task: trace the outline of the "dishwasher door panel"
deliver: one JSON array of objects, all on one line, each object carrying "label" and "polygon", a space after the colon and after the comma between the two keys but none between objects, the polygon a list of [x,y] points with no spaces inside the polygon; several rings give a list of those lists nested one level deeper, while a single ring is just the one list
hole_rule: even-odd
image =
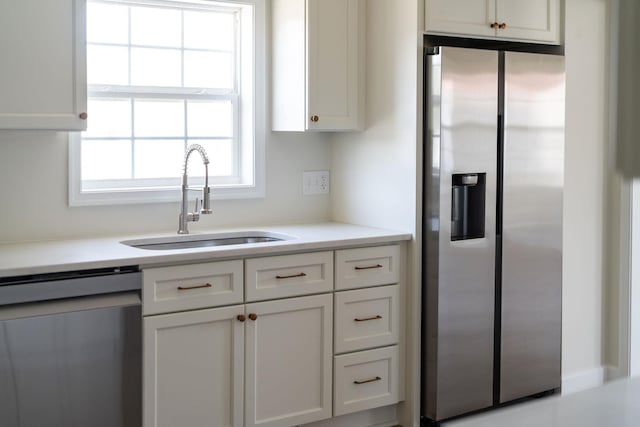
[{"label": "dishwasher door panel", "polygon": [[141,306],[137,305],[88,309],[29,317],[0,320],[0,425],[4,427],[135,427],[141,426]]}]

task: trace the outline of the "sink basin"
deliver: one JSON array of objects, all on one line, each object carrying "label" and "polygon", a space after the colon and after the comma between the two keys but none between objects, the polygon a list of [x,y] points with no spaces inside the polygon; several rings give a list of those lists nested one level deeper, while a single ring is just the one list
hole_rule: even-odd
[{"label": "sink basin", "polygon": [[173,250],[208,247],[265,243],[282,241],[295,239],[292,236],[276,233],[261,231],[244,231],[237,232],[191,235],[179,235],[163,237],[122,241],[119,243],[136,248],[150,250]]}]

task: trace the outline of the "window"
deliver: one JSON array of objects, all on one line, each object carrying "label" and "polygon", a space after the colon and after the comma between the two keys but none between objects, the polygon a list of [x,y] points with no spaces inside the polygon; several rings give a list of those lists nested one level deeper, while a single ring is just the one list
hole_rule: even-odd
[{"label": "window", "polygon": [[[262,174],[264,121],[262,112],[264,83],[255,78],[264,74],[255,70],[263,66],[263,50],[256,41],[264,39],[262,2],[242,1],[87,0],[87,65],[89,122],[87,131],[70,136],[70,201],[71,205],[153,202],[179,200],[184,154],[189,145],[196,143],[204,147],[209,157],[209,178],[215,198],[258,197],[263,195]],[[204,168],[198,156],[192,156],[189,165],[190,185],[203,183]]]}]

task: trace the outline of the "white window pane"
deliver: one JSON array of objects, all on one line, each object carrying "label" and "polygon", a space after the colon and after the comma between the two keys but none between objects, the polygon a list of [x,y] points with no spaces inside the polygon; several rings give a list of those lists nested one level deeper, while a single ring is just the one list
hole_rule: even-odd
[{"label": "white window pane", "polygon": [[123,5],[87,2],[87,42],[109,43],[128,44],[128,7]]},{"label": "white window pane", "polygon": [[123,100],[99,99],[89,99],[88,104],[89,117],[87,131],[83,133],[83,137],[99,138],[102,137],[131,137],[131,102],[127,99]]},{"label": "white window pane", "polygon": [[185,11],[184,16],[184,47],[188,48],[218,50],[232,51],[235,43],[235,15],[230,13],[224,13],[193,11]]},{"label": "white window pane", "polygon": [[87,76],[89,84],[103,84],[124,85],[128,85],[128,50],[126,47],[90,45],[87,46]]},{"label": "white window pane", "polygon": [[184,83],[185,87],[197,87],[216,88],[233,89],[234,85],[233,78],[233,56],[229,53],[194,51],[185,51],[184,54]]},{"label": "white window pane", "polygon": [[131,7],[131,42],[135,45],[140,45],[170,47],[181,47],[181,11],[176,9],[171,9],[147,7]]},{"label": "white window pane", "polygon": [[83,140],[81,143],[81,172],[83,180],[124,179],[131,178],[131,144],[129,140]]},{"label": "white window pane", "polygon": [[181,57],[180,50],[160,49],[132,48],[131,53],[132,62],[131,73],[131,84],[143,86],[167,86],[178,87],[182,86],[181,81]]},{"label": "white window pane", "polygon": [[184,118],[184,102],[181,100],[141,100],[137,99],[134,104],[134,133],[136,137],[181,137],[185,135]]},{"label": "white window pane", "polygon": [[134,155],[135,159],[134,170],[134,178],[163,178],[180,177],[184,153],[184,140],[136,140],[134,144]]},{"label": "white window pane", "polygon": [[[232,140],[198,140],[196,141],[189,141],[188,144],[197,143],[203,146],[209,158],[209,176],[233,176],[234,155],[233,144]],[[194,176],[204,176],[204,167],[201,162],[190,162],[190,174]]]},{"label": "white window pane", "polygon": [[187,104],[187,134],[191,137],[233,137],[233,107],[231,101],[188,101]]}]

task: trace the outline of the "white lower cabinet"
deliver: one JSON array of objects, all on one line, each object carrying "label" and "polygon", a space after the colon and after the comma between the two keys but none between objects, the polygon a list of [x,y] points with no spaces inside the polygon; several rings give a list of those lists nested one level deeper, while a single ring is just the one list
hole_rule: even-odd
[{"label": "white lower cabinet", "polygon": [[399,245],[349,249],[336,251],[336,283],[335,302],[334,395],[333,414],[338,416],[397,403],[402,400],[402,378],[400,342],[402,323],[400,313],[402,312],[400,258],[401,249]]},{"label": "white lower cabinet", "polygon": [[394,346],[336,356],[334,372],[335,385],[334,404],[334,415],[341,415],[396,403],[399,401],[399,359],[398,345]]},{"label": "white lower cabinet", "polygon": [[245,426],[250,427],[256,426],[271,427],[288,427],[329,418],[332,414],[331,400],[332,392],[332,329],[333,315],[331,294],[320,295],[251,304],[246,305],[246,313],[255,314],[255,320],[246,320],[246,351],[245,355],[246,377]]},{"label": "white lower cabinet", "polygon": [[288,427],[332,417],[332,339],[333,307],[331,294],[325,294],[226,307],[144,317],[144,427],[151,427]]},{"label": "white lower cabinet", "polygon": [[143,424],[147,427],[243,427],[244,354],[244,324],[237,318],[244,313],[243,305],[236,306],[145,317],[143,323],[144,332],[143,381]]},{"label": "white lower cabinet", "polygon": [[[292,427],[329,419],[336,416],[396,403],[402,399],[402,371],[400,367],[401,293],[399,281],[399,245],[318,252],[143,269],[143,326],[144,330],[143,363],[143,427]],[[336,272],[336,289],[357,289],[334,292],[334,260],[340,267]]]}]

